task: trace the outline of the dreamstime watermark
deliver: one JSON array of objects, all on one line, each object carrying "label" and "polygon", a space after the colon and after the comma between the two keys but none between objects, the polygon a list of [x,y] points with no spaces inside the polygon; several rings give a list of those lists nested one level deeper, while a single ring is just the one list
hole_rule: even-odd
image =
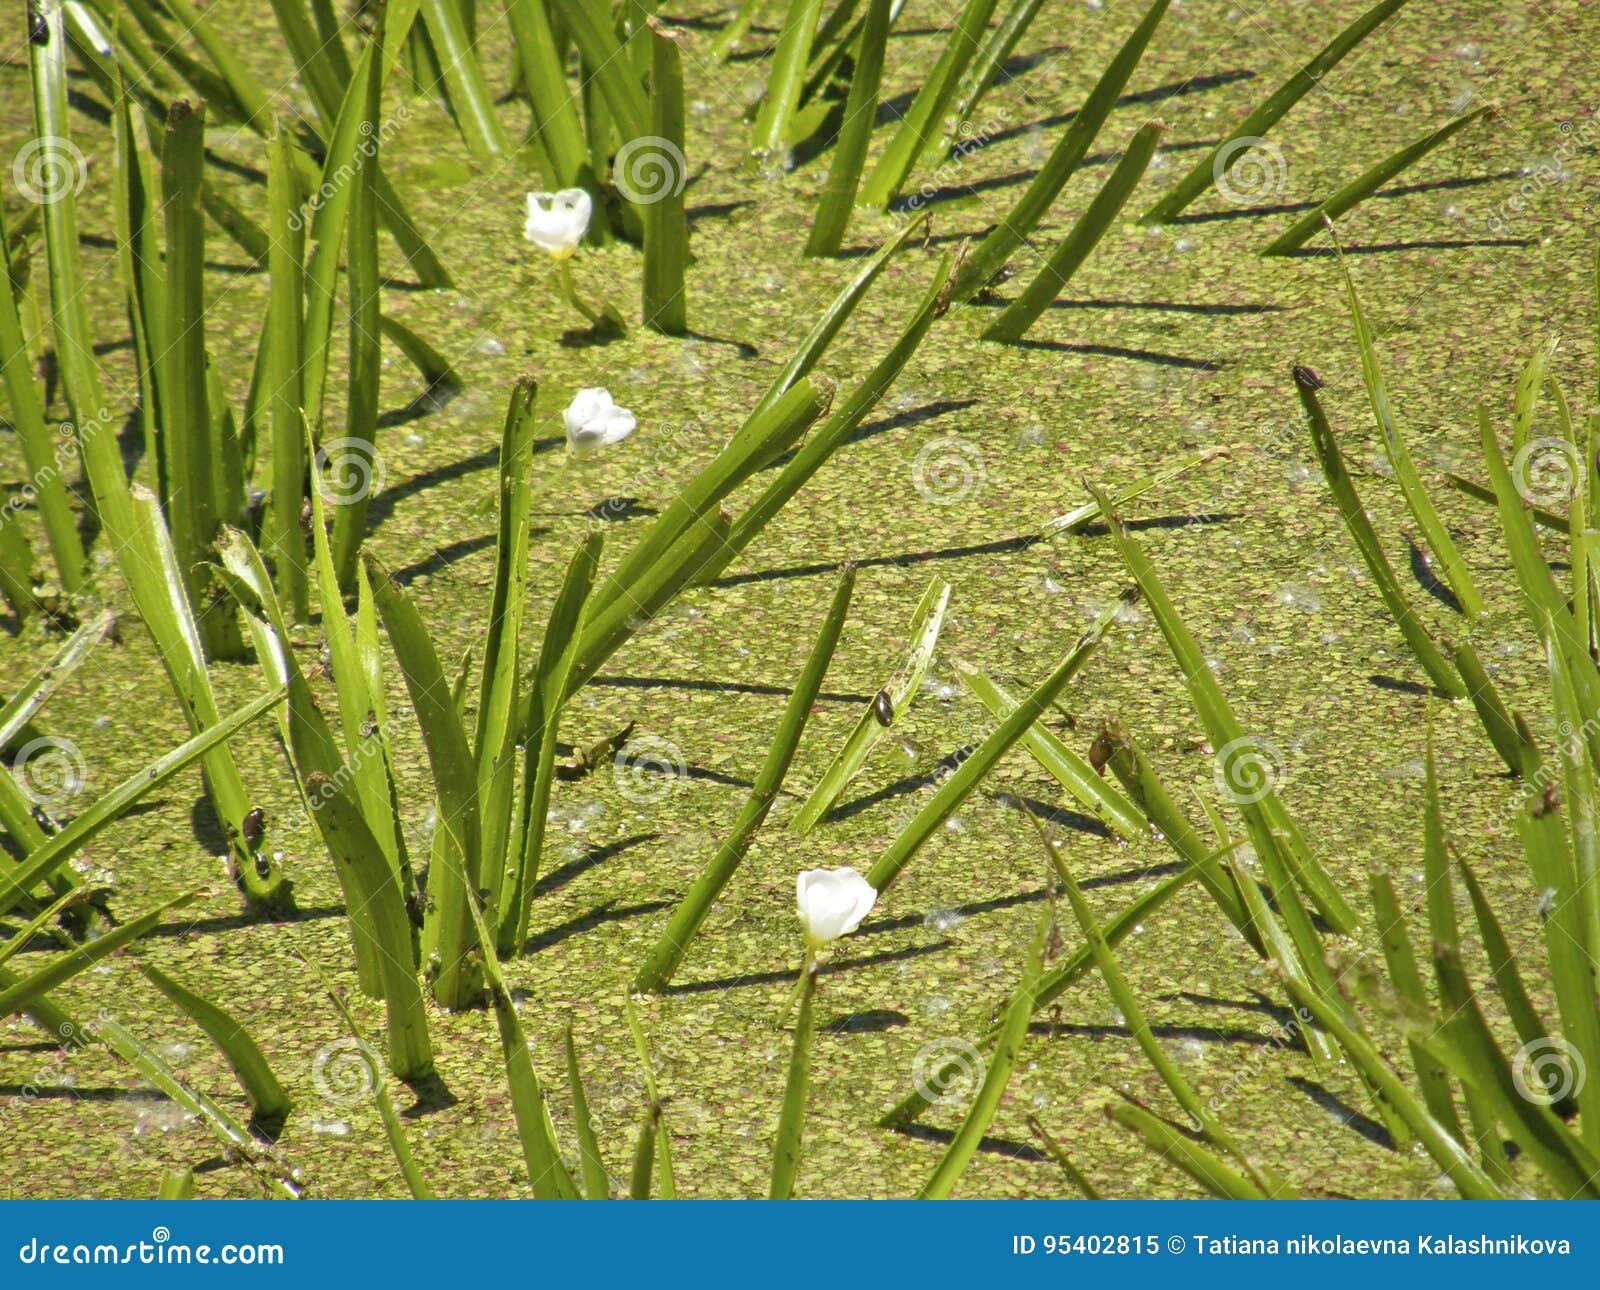
[{"label": "dreamstime watermark", "polygon": [[1259,136],[1242,136],[1231,140],[1217,150],[1212,162],[1213,182],[1220,197],[1234,205],[1241,206],[1257,204],[1277,198],[1286,189],[1287,165],[1281,149],[1274,143]]},{"label": "dreamstime watermark", "polygon": [[[1313,1020],[1312,1012],[1302,1007],[1296,1007],[1288,1018],[1282,1021],[1276,1034],[1269,1036],[1265,1042],[1254,1049],[1239,1069],[1235,1072],[1205,1100],[1203,1110],[1213,1119],[1220,1115],[1236,1095],[1259,1075],[1264,1065],[1278,1052],[1301,1045],[1305,1029]],[[1206,1127],[1200,1117],[1191,1110],[1190,1119],[1196,1129],[1200,1130]]]},{"label": "dreamstime watermark", "polygon": [[987,146],[1009,123],[1009,118],[1002,113],[986,121],[981,127],[975,127],[971,121],[962,121],[944,160],[920,186],[917,190],[896,202],[889,213],[902,221],[916,215],[933,202],[943,188],[948,187],[956,172],[971,153]]},{"label": "dreamstime watermark", "polygon": [[985,1062],[977,1047],[963,1037],[941,1037],[923,1045],[914,1056],[912,1066],[913,1084],[919,1096],[930,1105],[944,1107],[965,1105],[970,1101],[982,1083],[986,1072]]},{"label": "dreamstime watermark", "polygon": [[[1526,809],[1539,813],[1556,805],[1563,787],[1564,775],[1561,758],[1546,758],[1541,761],[1532,774],[1520,779],[1517,791],[1492,815],[1485,829],[1492,836],[1508,828],[1514,829],[1517,817]],[[1559,750],[1566,760],[1575,760],[1583,756],[1586,745],[1593,747],[1600,739],[1600,715],[1591,715],[1577,728],[1569,721],[1562,720],[1557,727]],[[1544,898],[1540,899],[1543,913]]]},{"label": "dreamstime watermark", "polygon": [[284,1246],[278,1243],[225,1243],[218,1246],[172,1242],[170,1229],[158,1224],[152,1230],[149,1239],[123,1245],[109,1242],[58,1241],[51,1238],[32,1237],[18,1249],[18,1261],[24,1265],[96,1266],[283,1265],[285,1258]]},{"label": "dreamstime watermark", "polygon": [[[310,814],[318,813],[326,803],[348,788],[362,767],[373,757],[385,758],[387,732],[385,726],[374,722],[331,775],[313,776],[305,786],[304,809],[284,819],[283,828],[284,833],[294,832],[311,824]],[[388,714],[387,723],[407,717],[413,711],[408,705],[399,705]]]},{"label": "dreamstime watermark", "polygon": [[30,478],[0,506],[0,526],[9,521],[22,511],[36,504],[40,491],[63,479],[79,460],[82,448],[115,422],[116,416],[109,407],[102,407],[91,420],[82,423],[62,422],[56,427],[55,442],[48,460],[35,469],[32,462],[28,462]]},{"label": "dreamstime watermark", "polygon": [[[300,232],[316,214],[338,195],[357,174],[359,166],[353,157],[344,163],[330,175],[326,175],[300,208],[291,213],[288,222],[291,231]],[[360,126],[360,135],[354,147],[362,159],[371,160],[410,119],[410,108],[403,101],[374,130],[372,122],[363,121]]]},{"label": "dreamstime watermark", "polygon": [[[68,1060],[94,1042],[95,1034],[92,1028],[78,1025],[70,1021],[63,1021],[53,1035],[58,1042],[49,1065],[43,1067],[30,1078],[15,1086],[15,1091],[0,1108],[0,1135],[9,1129],[13,1115],[36,1102],[48,1090],[62,1087],[67,1074]],[[97,1018],[101,1023],[111,1020],[111,1015],[103,1009]]]},{"label": "dreamstime watermark", "polygon": [[646,735],[636,739],[630,739],[614,756],[612,765],[617,788],[623,797],[636,804],[654,804],[676,793],[687,777],[687,767],[680,749],[675,744],[658,736]]},{"label": "dreamstime watermark", "polygon": [[24,199],[39,205],[49,205],[81,193],[87,182],[88,168],[84,153],[68,138],[52,135],[43,135],[28,139],[14,156],[12,167],[13,186]]},{"label": "dreamstime watermark", "polygon": [[927,442],[917,453],[912,464],[912,482],[917,493],[924,501],[941,506],[955,504],[979,493],[987,480],[983,453],[979,447],[956,435],[945,435]]},{"label": "dreamstime watermark", "polygon": [[352,505],[381,492],[387,477],[382,456],[370,441],[357,437],[338,437],[320,445],[316,452],[317,484],[319,495],[326,504],[336,506]]},{"label": "dreamstime watermark", "polygon": [[1518,1050],[1512,1062],[1513,1082],[1518,1092],[1525,1100],[1538,1105],[1549,1106],[1576,1096],[1584,1086],[1587,1071],[1576,1046],[1558,1035],[1531,1041]]},{"label": "dreamstime watermark", "polygon": [[323,1101],[333,1106],[346,1106],[372,1099],[381,1079],[379,1058],[369,1045],[353,1037],[346,1037],[322,1046],[313,1056],[311,1067],[312,1084]]},{"label": "dreamstime watermark", "polygon": [[87,767],[80,750],[71,740],[56,736],[39,736],[24,743],[17,750],[12,762],[12,772],[21,791],[37,807],[45,811],[52,811],[64,805],[83,791],[87,781]]},{"label": "dreamstime watermark", "polygon": [[616,493],[589,510],[587,514],[591,528],[598,530],[623,515],[641,493],[645,493],[664,472],[667,466],[677,459],[686,446],[691,447],[705,426],[698,421],[688,421],[681,423],[664,422],[658,425],[650,439],[648,458],[619,489]]},{"label": "dreamstime watermark", "polygon": [[1281,751],[1264,737],[1251,735],[1233,740],[1216,750],[1213,760],[1214,781],[1218,793],[1234,804],[1244,806],[1257,803],[1274,791],[1287,778]]},{"label": "dreamstime watermark", "polygon": [[1542,437],[1531,439],[1516,452],[1511,464],[1511,477],[1517,492],[1528,505],[1548,508],[1567,505],[1585,485],[1585,464],[1583,455],[1577,447],[1561,438]]},{"label": "dreamstime watermark", "polygon": [[683,153],[672,140],[659,136],[647,135],[631,139],[621,146],[615,156],[612,169],[614,183],[620,195],[634,205],[650,205],[681,194],[687,184],[687,164]]},{"label": "dreamstime watermark", "polygon": [[1523,213],[1533,198],[1564,182],[1572,176],[1568,163],[1579,155],[1593,150],[1600,142],[1600,107],[1580,122],[1562,121],[1558,127],[1561,138],[1549,156],[1525,168],[1522,181],[1513,193],[1499,202],[1485,220],[1486,230],[1497,237],[1507,231],[1513,218]]}]

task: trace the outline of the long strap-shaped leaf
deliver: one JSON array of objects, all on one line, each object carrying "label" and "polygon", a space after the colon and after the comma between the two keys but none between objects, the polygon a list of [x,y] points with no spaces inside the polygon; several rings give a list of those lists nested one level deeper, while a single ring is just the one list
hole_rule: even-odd
[{"label": "long strap-shaped leaf", "polygon": [[144,936],[170,911],[193,902],[199,893],[192,891],[167,901],[95,939],[74,946],[14,983],[0,990],[0,1016],[9,1016],[29,1008],[49,991],[74,978],[109,956]]},{"label": "long strap-shaped leaf", "polygon": [[730,833],[680,903],[635,978],[634,989],[640,992],[661,989],[672,977],[712,905],[739,866],[776,799],[830,663],[848,611],[855,580],[855,566],[844,567],[824,621],[806,663],[785,707],[769,750],[750,793]]},{"label": "long strap-shaped leaf", "polygon": [[1117,53],[1075,115],[1065,133],[1018,202],[978,246],[959,272],[954,289],[954,299],[966,300],[994,277],[1040,222],[1087,152],[1138,64],[1170,4],[1170,0],[1154,0],[1142,20]]},{"label": "long strap-shaped leaf", "polygon": [[1173,189],[1142,216],[1144,223],[1170,222],[1218,180],[1229,164],[1262,141],[1262,136],[1306,94],[1319,85],[1330,70],[1389,17],[1401,8],[1408,0],[1381,0],[1339,33],[1327,46],[1279,87],[1203,157],[1174,185]]},{"label": "long strap-shaped leaf", "polygon": [[943,821],[948,818],[1040,716],[1087,660],[1114,622],[1116,610],[1108,609],[1047,677],[984,739],[975,752],[961,763],[882,854],[867,875],[869,882],[881,892],[891,883]]},{"label": "long strap-shaped leaf", "polygon": [[1459,675],[1435,643],[1403,592],[1356,492],[1317,392],[1324,386],[1319,378],[1307,368],[1298,365],[1294,370],[1295,386],[1307,415],[1316,453],[1341,515],[1385,603],[1412,652],[1434,686],[1451,697],[1464,697],[1466,689]]},{"label": "long strap-shaped leaf", "polygon": [[790,822],[791,830],[802,835],[814,828],[864,763],[881,737],[901,716],[917,694],[923,676],[932,659],[951,592],[950,585],[936,576],[929,584],[913,616],[910,637],[912,644],[910,654],[868,705],[838,753]]},{"label": "long strap-shaped leaf", "polygon": [[284,699],[286,690],[279,688],[250,702],[234,714],[200,732],[106,794],[26,858],[19,873],[0,879],[0,914],[11,910],[33,884],[46,877],[126,812],[128,808]]},{"label": "long strap-shaped leaf", "polygon": [[[1322,962],[1320,939],[1291,884],[1298,882],[1330,925],[1344,933],[1354,929],[1358,920],[1314,855],[1269,782],[1259,797],[1252,786],[1240,804],[1253,843],[1308,964]],[[1138,542],[1126,530],[1106,496],[1091,485],[1086,485],[1107,518],[1110,534],[1164,636],[1189,690],[1192,703],[1218,756],[1255,747],[1260,741],[1248,739],[1205,659]]]},{"label": "long strap-shaped leaf", "polygon": [[430,866],[428,891],[431,919],[424,927],[424,967],[433,976],[435,997],[445,1006],[463,1007],[478,996],[477,973],[467,959],[473,943],[471,921],[466,905],[467,889],[477,890],[481,873],[481,823],[475,758],[432,641],[413,603],[372,552],[362,553],[380,613],[405,680],[428,756],[438,800],[437,829],[448,844],[441,864]]},{"label": "long strap-shaped leaf", "polygon": [[1280,256],[1292,253],[1322,229],[1374,193],[1385,184],[1468,126],[1493,112],[1494,106],[1486,105],[1460,116],[1414,141],[1342,186],[1299,220],[1264,249],[1263,256]]},{"label": "long strap-shaped leaf", "polygon": [[923,82],[861,192],[861,203],[870,208],[883,208],[895,198],[929,147],[941,138],[944,119],[960,85],[961,78],[979,48],[979,43],[999,0],[966,0],[943,46],[937,63]]},{"label": "long strap-shaped leaf", "polygon": [[1037,981],[1041,971],[1044,947],[1054,918],[1049,910],[1042,917],[1025,958],[1021,979],[1007,1006],[995,1048],[987,1064],[972,1103],[929,1180],[919,1192],[918,1199],[946,1199],[980,1146],[1002,1099],[1031,1020]]},{"label": "long strap-shaped leaf", "polygon": [[1068,234],[1020,296],[984,332],[985,340],[1018,341],[1059,294],[1110,228],[1146,170],[1160,140],[1164,128],[1160,122],[1148,122],[1137,131],[1112,172]]},{"label": "long strap-shaped leaf", "polygon": [[604,535],[597,529],[586,538],[570,561],[552,609],[529,688],[527,716],[523,729],[525,760],[522,788],[521,835],[507,859],[499,910],[498,949],[501,954],[512,954],[528,937],[537,875],[541,866],[553,780],[559,720],[588,597],[594,585]]}]

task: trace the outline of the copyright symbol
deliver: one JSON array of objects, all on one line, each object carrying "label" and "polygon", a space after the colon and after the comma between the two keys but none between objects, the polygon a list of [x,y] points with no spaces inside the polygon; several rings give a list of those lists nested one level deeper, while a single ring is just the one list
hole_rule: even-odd
[{"label": "copyright symbol", "polygon": [[1169,1237],[1167,1243],[1169,1251],[1174,1254],[1179,1254],[1184,1252],[1186,1245],[1185,1239],[1179,1235],[1174,1235]]}]

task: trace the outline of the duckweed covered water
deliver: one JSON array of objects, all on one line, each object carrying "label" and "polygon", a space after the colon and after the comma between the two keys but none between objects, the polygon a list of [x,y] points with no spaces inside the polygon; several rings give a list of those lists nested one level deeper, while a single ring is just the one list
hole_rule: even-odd
[{"label": "duckweed covered water", "polygon": [[[564,1142],[571,1143],[559,1036],[572,1019],[606,1164],[623,1175],[645,1095],[623,1014],[626,983],[742,802],[844,558],[861,563],[854,610],[783,798],[666,995],[641,1002],[685,1195],[762,1194],[789,1050],[777,1024],[800,952],[792,905],[797,867],[870,863],[947,761],[989,728],[953,661],[979,665],[1015,691],[1032,684],[1119,592],[1123,570],[1101,529],[1033,541],[1042,524],[1085,500],[1081,477],[1116,487],[1205,446],[1235,450],[1131,505],[1127,512],[1240,715],[1283,753],[1284,797],[1357,907],[1371,867],[1420,895],[1420,750],[1432,720],[1453,840],[1491,890],[1515,944],[1536,934],[1538,898],[1497,818],[1515,795],[1468,707],[1430,699],[1325,495],[1288,376],[1292,361],[1315,365],[1374,520],[1402,570],[1409,524],[1373,433],[1335,263],[1320,249],[1279,261],[1256,255],[1297,213],[1431,123],[1492,99],[1502,113],[1441,150],[1340,224],[1401,422],[1428,483],[1473,461],[1472,399],[1506,410],[1521,358],[1551,332],[1565,338],[1555,370],[1582,407],[1596,370],[1589,276],[1600,123],[1587,93],[1600,17],[1579,2],[1416,5],[1330,76],[1273,134],[1283,162],[1243,206],[1209,194],[1171,229],[1118,225],[1019,347],[980,343],[992,307],[962,309],[937,326],[882,407],[737,564],[635,638],[572,703],[563,734],[583,747],[632,723],[652,765],[558,784],[531,946],[507,967]],[[413,98],[386,162],[458,284],[452,292],[415,289],[395,256],[384,307],[451,357],[466,388],[443,408],[415,406],[416,374],[386,349],[373,546],[416,596],[447,660],[479,640],[492,571],[495,448],[508,383],[532,370],[552,443],[574,390],[602,384],[641,421],[632,441],[594,460],[536,457],[531,590],[545,605],[594,504],[631,496],[607,523],[611,559],[730,432],[858,261],[799,258],[826,160],[751,178],[741,114],[763,85],[759,58],[709,64],[716,11],[684,10],[692,242],[690,336],[592,339],[519,229],[532,163],[474,166],[436,102]],[[1018,749],[915,861],[823,975],[800,1195],[906,1196],[924,1182],[960,1112],[959,1088],[912,1133],[881,1131],[873,1121],[949,1053],[979,1040],[1014,985],[1048,880],[1027,811],[1053,816],[1067,862],[1103,916],[1172,870],[1162,844],[1121,845],[1063,804],[1057,785]],[[298,1105],[279,1144],[318,1196],[402,1194],[373,1106],[334,1078],[344,1027],[305,960],[354,990],[337,886],[313,832],[275,832],[302,914],[280,925],[245,918],[217,857],[224,847],[190,773],[89,850],[125,914],[202,880],[214,893],[139,949],[247,1021]],[[1428,1160],[1389,1148],[1356,1080],[1287,1044],[1281,990],[1197,891],[1186,892],[1123,944],[1120,961],[1172,1054],[1255,1154],[1312,1194],[1447,1195]],[[256,1195],[254,1178],[101,1048],[60,1055],[19,1019],[0,1024],[0,1106],[7,1195],[152,1195],[164,1165],[198,1165],[200,1195]],[[1132,22],[1135,4],[1051,6],[975,122],[982,145],[923,173],[933,238],[893,262],[821,366],[843,384],[866,373],[926,285],[938,252],[1002,216]],[[1107,1195],[1187,1195],[1187,1183],[1098,1112],[1119,1090],[1164,1105],[1159,1084],[1092,975],[1037,1021],[996,1122],[958,1195],[1062,1195],[1067,1186],[1025,1128],[1034,1114]],[[1176,5],[1091,157],[1016,268],[1025,282],[1139,124],[1157,114],[1170,126],[1147,199],[1364,5]],[[492,1018],[472,1012],[434,1018],[447,1104],[418,1107],[407,1125],[420,1166],[446,1196],[523,1195],[526,1184]],[[1213,763],[1154,623],[1128,611],[1050,723],[1080,751],[1110,718],[1134,731],[1195,815]],[[47,708],[47,726],[80,746],[91,793],[103,792],[184,735],[148,639],[131,616]],[[921,693],[824,825],[799,842],[783,826],[905,647],[911,612],[934,571],[955,585],[937,660]],[[1513,602],[1490,510],[1438,487],[1434,494],[1491,608],[1471,635],[1510,703],[1540,693],[1540,655]],[[62,992],[86,1013],[105,1006],[207,1092],[242,1113],[243,1101],[210,1047],[121,959]],[[91,310],[110,385],[131,405],[132,361],[113,253],[109,132],[78,115],[91,178],[80,202]],[[229,390],[242,398],[267,284],[213,228],[209,340]],[[914,4],[892,37],[884,92],[902,109],[936,55],[945,13]],[[298,102],[265,3],[228,12],[238,56]],[[246,782],[281,823],[294,791],[264,722],[234,745]],[[635,311],[640,257],[622,244],[577,258],[580,289]],[[11,156],[30,131],[25,55],[15,35],[0,70],[0,155]],[[240,201],[261,202],[259,142],[219,126],[208,139]],[[402,740],[405,824],[416,854],[429,829],[426,767],[415,734]],[[56,639],[6,621],[5,690],[50,656]],[[260,690],[249,664],[215,668],[226,707]],[[507,38],[484,11],[479,45],[502,86]],[[892,221],[859,217],[846,246],[875,247]],[[1456,631],[1447,610],[1412,588],[1427,617]],[[0,470],[17,478],[21,452],[4,434]],[[369,1034],[382,1025],[377,1005],[351,997]],[[108,602],[128,607],[97,547]]]}]

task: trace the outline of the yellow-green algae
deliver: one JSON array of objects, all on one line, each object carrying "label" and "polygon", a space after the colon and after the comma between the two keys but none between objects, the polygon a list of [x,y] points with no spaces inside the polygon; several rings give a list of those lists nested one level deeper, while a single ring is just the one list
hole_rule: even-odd
[{"label": "yellow-green algae", "polygon": [[[643,1096],[621,1006],[627,980],[741,800],[827,598],[833,561],[863,561],[855,609],[790,784],[808,787],[902,648],[906,620],[933,569],[956,584],[935,681],[849,792],[845,814],[797,844],[781,827],[798,798],[788,798],[715,910],[670,996],[644,1002],[685,1195],[762,1194],[789,1045],[775,1025],[799,950],[792,903],[797,866],[869,863],[937,764],[986,725],[948,664],[959,656],[1020,686],[1038,678],[1123,581],[1103,537],[1018,541],[1083,498],[1079,477],[1127,482],[1200,445],[1257,445],[1130,507],[1144,541],[1243,718],[1284,750],[1287,800],[1358,907],[1373,865],[1417,892],[1421,751],[1431,706],[1453,838],[1487,882],[1516,945],[1537,945],[1536,899],[1510,836],[1488,828],[1513,793],[1468,707],[1430,704],[1326,497],[1295,416],[1289,363],[1314,364],[1355,463],[1378,462],[1333,262],[1318,256],[1261,262],[1255,253],[1306,203],[1467,101],[1500,100],[1505,111],[1348,216],[1342,226],[1403,424],[1428,480],[1472,460],[1471,399],[1505,408],[1520,357],[1552,330],[1567,337],[1556,369],[1575,398],[1592,389],[1593,67],[1600,17],[1576,1],[1417,5],[1344,64],[1277,129],[1286,187],[1253,214],[1209,195],[1174,229],[1116,228],[1021,348],[979,343],[992,309],[959,311],[937,327],[881,410],[715,588],[694,593],[633,641],[571,706],[566,737],[590,742],[627,724],[678,749],[690,773],[657,801],[632,801],[609,772],[558,787],[533,952],[507,965],[569,1151],[559,1034],[573,1017],[608,1166],[624,1172]],[[536,461],[532,604],[544,605],[594,503],[622,491],[653,507],[717,448],[857,262],[798,258],[825,160],[775,179],[746,176],[739,114],[762,84],[759,60],[707,67],[705,29],[686,52],[693,223],[689,340],[636,331],[606,345],[581,345],[548,266],[520,238],[522,192],[541,185],[524,160],[473,167],[436,103],[416,99],[386,162],[459,284],[456,291],[388,290],[384,306],[451,356],[468,388],[445,408],[380,432],[387,484],[370,541],[410,583],[449,658],[479,639],[491,572],[493,455],[506,386],[534,370],[550,435],[576,387],[603,383],[642,423],[625,447],[577,466],[552,451]],[[931,1171],[940,1143],[872,1126],[908,1087],[925,1044],[979,1037],[1014,983],[1045,881],[1044,860],[1015,800],[1057,805],[1060,792],[1019,750],[912,865],[824,977],[800,1195],[905,1196]],[[328,1101],[313,1078],[316,1054],[344,1032],[299,953],[354,986],[329,865],[310,830],[276,837],[306,916],[289,924],[250,922],[192,824],[199,780],[190,775],[93,847],[90,862],[115,872],[121,914],[206,879],[215,897],[139,950],[248,1022],[299,1105],[279,1145],[320,1196],[401,1194],[372,1106]],[[1311,1194],[1439,1195],[1435,1169],[1339,1123],[1335,1099],[1367,1115],[1356,1081],[1280,1046],[1274,982],[1196,892],[1188,892],[1122,946],[1124,970],[1203,1096],[1217,1096],[1237,1137]],[[200,1195],[256,1195],[256,1183],[99,1047],[62,1058],[15,1020],[0,1030],[0,1192],[15,1196],[152,1195],[165,1165],[198,1163]],[[1027,1047],[991,1134],[958,1195],[1061,1195],[1061,1174],[1023,1149],[1032,1111],[1108,1195],[1188,1194],[1184,1181],[1097,1113],[1113,1087],[1168,1105],[1093,977],[1068,993]],[[1171,126],[1148,196],[1364,4],[1176,5],[1099,144],[1041,232],[1045,251],[1081,207],[1111,153],[1152,114]],[[994,141],[934,174],[934,234],[944,244],[999,219],[1126,32],[1138,4],[1048,6],[1023,46],[1041,57],[991,94],[975,121]],[[492,1019],[436,1015],[441,1075],[457,1101],[408,1121],[419,1163],[446,1196],[526,1193]],[[183,736],[148,641],[130,620],[47,708],[48,727],[80,744],[97,793]],[[1212,765],[1158,632],[1135,610],[1070,692],[1080,746],[1104,718],[1129,725],[1175,785],[1209,790]],[[1441,508],[1492,607],[1473,635],[1509,700],[1541,713],[1540,661],[1513,602],[1489,511],[1441,491]],[[61,993],[86,1013],[105,1005],[241,1115],[243,1103],[211,1049],[121,962]],[[92,312],[112,389],[131,389],[124,314],[113,270],[109,132],[77,114],[91,179],[81,199]],[[844,384],[875,361],[933,270],[932,247],[893,263],[822,367]],[[1170,853],[1065,829],[1065,856],[1103,916],[1145,889]],[[226,267],[211,277],[210,345],[233,393],[242,398],[266,283]],[[955,435],[979,453],[982,485],[942,506],[922,501],[912,481],[919,450]],[[944,13],[914,5],[892,41],[885,88],[902,106],[935,56]],[[240,58],[299,102],[264,3],[225,16]],[[281,822],[293,794],[264,724],[234,746],[247,782]],[[29,131],[24,51],[15,32],[0,71],[0,156],[12,156]],[[583,289],[635,308],[639,256],[618,246],[576,261]],[[33,625],[0,642],[7,688],[47,657],[55,642]],[[1363,495],[1396,556],[1409,526],[1392,483],[1369,474]],[[407,829],[420,843],[428,809],[420,744],[402,739]],[[415,393],[415,375],[387,349],[383,406],[398,409]],[[259,168],[260,142],[219,126],[213,150]],[[260,688],[249,665],[217,667],[219,691],[234,703]],[[484,12],[484,58],[504,85],[506,38]],[[240,255],[213,229],[210,258],[237,267]],[[846,243],[874,244],[889,224],[864,222]],[[1560,182],[1528,179],[1560,150]],[[10,435],[0,442],[6,477],[21,473]],[[641,521],[611,524],[614,557]],[[1461,625],[1418,592],[1441,631]],[[127,602],[102,566],[109,603]]]}]

